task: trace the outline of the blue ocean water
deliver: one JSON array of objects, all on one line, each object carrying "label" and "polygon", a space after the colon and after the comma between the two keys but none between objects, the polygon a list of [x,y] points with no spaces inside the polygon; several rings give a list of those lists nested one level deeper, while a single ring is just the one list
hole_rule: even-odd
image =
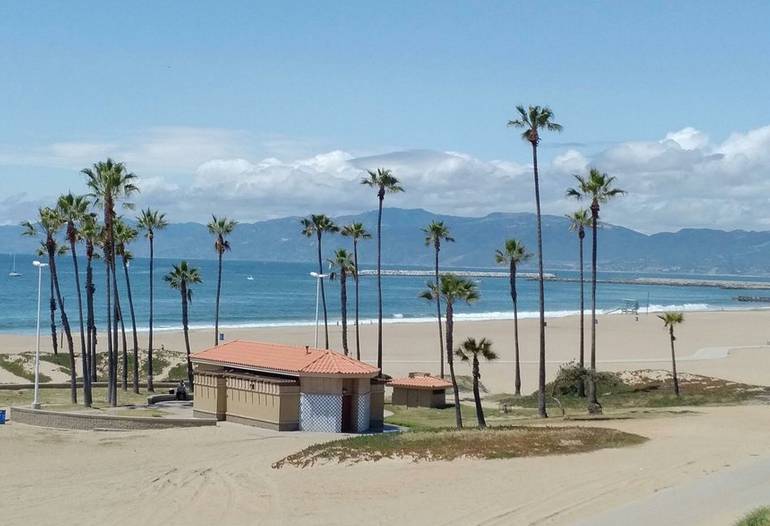
[{"label": "blue ocean water", "polygon": [[[315,313],[315,280],[308,275],[318,267],[308,263],[285,263],[242,261],[225,259],[223,277],[220,323],[222,327],[236,327],[311,324]],[[668,309],[713,310],[756,308],[762,305],[739,303],[733,299],[738,295],[755,293],[706,287],[685,287],[599,284],[598,307],[603,310],[618,308],[627,299],[638,301],[642,312],[649,306],[651,312]],[[16,268],[23,276],[14,278],[8,276],[12,257],[0,254],[0,333],[29,333],[35,330],[37,289],[37,269],[32,266],[33,256],[16,255]],[[383,281],[384,318],[388,321],[421,321],[433,319],[433,306],[418,298],[429,278],[384,276]],[[481,299],[473,305],[461,305],[457,310],[459,319],[492,319],[513,317],[507,279],[477,278]],[[177,260],[155,259],[155,328],[163,329],[181,328],[181,310],[179,293],[169,288],[162,278]],[[204,282],[194,287],[190,316],[191,327],[211,327],[213,323],[217,262],[212,260],[190,260],[191,264],[199,268]],[[546,282],[546,309],[552,316],[574,314],[579,307],[578,282]],[[148,319],[149,259],[137,259],[131,263],[130,273],[138,327],[146,330]],[[62,292],[69,316],[75,323],[77,304],[71,256],[62,256],[57,261]],[[521,317],[535,317],[537,313],[537,281],[519,279],[519,309]],[[377,314],[375,277],[361,277],[361,320],[374,320]],[[97,324],[104,322],[104,267],[102,261],[95,261],[95,271]],[[330,320],[339,320],[340,306],[339,283],[326,280],[325,286]],[[669,274],[638,274],[600,273],[599,278],[676,277],[715,279],[737,279],[724,276],[701,276]],[[45,269],[43,281],[43,327],[47,327],[48,273]],[[120,270],[121,301],[128,324],[128,303]],[[349,314],[353,315],[353,282],[349,286]],[[556,271],[559,276],[576,277],[576,272]],[[81,280],[84,285],[85,261],[81,259]]]}]

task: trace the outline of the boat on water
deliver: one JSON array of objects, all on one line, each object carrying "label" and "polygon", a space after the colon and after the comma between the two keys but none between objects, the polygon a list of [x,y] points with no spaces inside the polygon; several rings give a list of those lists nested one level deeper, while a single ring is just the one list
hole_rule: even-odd
[{"label": "boat on water", "polygon": [[254,279],[253,275],[249,275],[245,278],[249,281],[253,281]]},{"label": "boat on water", "polygon": [[9,277],[22,277],[21,273],[17,272],[16,267],[16,258],[14,253],[12,256],[12,262],[11,269],[8,274]]}]

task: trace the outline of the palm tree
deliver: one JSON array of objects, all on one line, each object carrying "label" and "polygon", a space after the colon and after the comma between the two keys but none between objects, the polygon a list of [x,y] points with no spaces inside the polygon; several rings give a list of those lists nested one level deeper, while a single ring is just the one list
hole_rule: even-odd
[{"label": "palm tree", "polygon": [[616,177],[611,177],[591,167],[587,178],[579,175],[574,175],[578,183],[576,188],[569,188],[566,195],[580,200],[590,200],[592,239],[592,305],[591,328],[591,377],[589,383],[589,396],[588,411],[592,414],[602,414],[602,408],[597,398],[595,379],[596,369],[596,303],[598,227],[600,204],[605,203],[612,199],[625,193],[623,190],[613,187]]},{"label": "palm tree", "polygon": [[87,318],[87,346],[89,357],[89,364],[90,382],[97,382],[96,335],[95,317],[94,306],[94,298],[95,288],[93,278],[93,260],[99,256],[94,249],[101,244],[103,234],[103,230],[97,222],[94,214],[88,214],[82,218],[79,230],[80,237],[85,241],[86,249],[86,281],[85,288],[86,292]]},{"label": "palm tree", "polygon": [[118,322],[117,318],[113,316],[111,294],[117,299],[117,280],[115,276],[115,268],[114,223],[116,205],[119,200],[129,197],[138,191],[138,187],[134,183],[136,176],[128,171],[123,163],[107,159],[81,171],[87,178],[87,183],[94,203],[102,205],[104,229],[103,249],[105,264],[105,284],[107,321],[108,361],[109,372],[108,379],[108,399],[112,406],[117,406],[117,374]]},{"label": "palm tree", "polygon": [[526,110],[520,105],[516,107],[518,118],[508,121],[508,127],[520,128],[524,130],[521,135],[522,139],[530,143],[532,149],[534,182],[537,222],[538,271],[539,279],[539,316],[540,320],[539,335],[539,345],[538,408],[539,417],[547,418],[545,387],[546,380],[545,363],[545,319],[542,234],[541,213],[537,150],[540,140],[540,130],[562,131],[562,126],[553,121],[554,115],[550,107],[530,106]]},{"label": "palm tree", "polygon": [[22,223],[23,235],[34,236],[40,231],[44,237],[44,244],[48,259],[49,268],[63,328],[68,347],[70,363],[71,403],[77,405],[77,388],[76,365],[73,342],[69,321],[64,307],[64,303],[59,284],[56,262],[57,253],[60,253],[56,238],[57,232],[65,225],[65,220],[58,210],[48,207],[38,209],[38,217],[35,223],[28,221]]},{"label": "palm tree", "polygon": [[[132,380],[134,393],[139,393],[139,350],[136,321],[132,292],[129,274],[129,263],[133,258],[132,254],[125,246],[134,241],[138,235],[138,231],[127,224],[120,218],[116,218],[115,225],[116,253],[121,256],[126,286],[126,291],[128,300],[132,326],[133,346],[133,375]],[[124,370],[124,376],[127,374]]]},{"label": "palm tree", "polygon": [[76,245],[80,238],[78,227],[82,220],[87,215],[90,204],[85,196],[76,196],[71,193],[60,196],[57,202],[57,210],[66,223],[66,236],[70,246],[70,251],[72,256],[78,305],[81,347],[81,363],[83,374],[84,405],[89,408],[92,403],[92,396],[90,383],[89,362],[89,354],[86,348],[86,341],[80,280],[78,260],[76,250]]},{"label": "palm tree", "polygon": [[[580,283],[579,287],[580,293],[580,299],[579,303],[580,307],[579,352],[579,365],[582,372],[585,366],[584,359],[584,252],[583,247],[585,235],[585,228],[591,225],[591,220],[588,211],[584,209],[580,209],[570,214],[566,214],[566,218],[570,221],[569,227],[570,231],[576,232],[579,240],[579,275]],[[585,396],[585,379],[581,377],[578,387],[578,394],[581,398]]]},{"label": "palm tree", "polygon": [[668,329],[670,340],[672,363],[672,371],[675,396],[680,397],[680,392],[677,373],[675,349],[675,343],[676,338],[674,334],[674,327],[684,322],[684,316],[682,312],[667,311],[657,316],[664,322],[664,326]]},{"label": "palm tree", "polygon": [[383,203],[386,193],[394,193],[403,192],[404,190],[399,181],[388,169],[379,168],[375,171],[368,170],[368,177],[363,178],[361,183],[367,186],[377,189],[378,205],[377,240],[377,279],[378,301],[378,367],[382,372],[382,353],[383,349],[382,328],[382,292],[381,281],[382,219]]},{"label": "palm tree", "polygon": [[162,212],[148,208],[142,211],[137,219],[137,226],[145,232],[145,237],[149,240],[150,258],[149,291],[149,324],[148,347],[147,391],[154,392],[153,377],[153,367],[152,363],[153,353],[153,292],[154,250],[154,240],[155,232],[163,229],[169,225]]},{"label": "palm tree", "polygon": [[[339,231],[339,229],[332,219],[324,214],[313,214],[308,218],[301,218],[302,234],[309,238],[315,236],[316,238],[318,265],[318,273],[323,276],[322,239],[323,233],[334,233]],[[319,277],[324,319],[325,343],[325,348],[329,349],[328,318],[323,277]]]},{"label": "palm tree", "polygon": [[[119,322],[120,332],[122,343],[122,351],[121,386],[123,391],[127,391],[128,381],[128,349],[123,312],[121,306],[119,293],[115,290],[114,313],[115,319]],[[117,235],[115,236],[116,242],[115,254],[118,255],[117,242]],[[117,272],[115,266],[113,266],[113,271],[115,274],[116,279],[117,277]],[[116,356],[117,357],[118,351],[116,345]]]},{"label": "palm tree", "polygon": [[224,253],[231,249],[230,243],[226,238],[232,233],[238,221],[231,220],[226,217],[222,217],[218,218],[212,214],[212,221],[207,224],[209,233],[215,236],[215,240],[214,247],[218,257],[218,273],[215,308],[215,318],[214,345],[218,346],[220,299],[223,257]]},{"label": "palm tree", "polygon": [[[436,287],[439,285],[439,256],[442,241],[450,242],[454,242],[454,238],[451,237],[449,227],[445,225],[443,221],[433,221],[422,230],[425,235],[425,245],[434,247],[435,264],[434,266]],[[440,296],[436,296],[438,331],[440,346],[440,372],[441,378],[444,378],[444,353],[441,314],[441,300]]]},{"label": "palm tree", "polygon": [[[446,329],[445,333],[446,341],[446,350],[453,349],[453,317],[455,304],[459,301],[463,301],[469,304],[478,300],[479,296],[477,286],[473,281],[448,273],[440,276],[440,282],[438,288],[434,282],[427,282],[427,290],[421,293],[420,297],[431,302],[435,301],[436,296],[441,296],[444,301],[446,312],[445,311]],[[456,423],[458,429],[462,429],[462,417],[459,398],[459,391],[454,369],[453,352],[447,352],[447,360],[449,367],[451,382],[453,386]]]},{"label": "palm tree", "polygon": [[358,253],[358,244],[359,240],[367,239],[371,239],[371,234],[367,231],[362,223],[358,222],[344,226],[341,230],[342,236],[350,237],[353,241],[353,262],[355,269],[355,273],[353,274],[355,285],[355,320],[356,342],[356,359],[361,360],[360,347],[359,320],[359,276]]},{"label": "palm tree", "polygon": [[455,351],[455,355],[463,361],[472,361],[472,367],[473,391],[478,424],[481,429],[486,428],[486,424],[480,398],[479,385],[480,374],[479,367],[479,355],[488,361],[496,360],[498,356],[492,349],[492,341],[483,338],[477,342],[474,337],[468,337]]},{"label": "palm tree", "polygon": [[531,256],[522,242],[514,239],[507,239],[502,250],[498,249],[495,254],[495,259],[498,264],[507,264],[509,267],[509,275],[510,293],[513,305],[514,313],[515,375],[515,395],[520,397],[521,391],[520,356],[519,347],[518,318],[516,277],[518,265],[528,260]]},{"label": "palm tree", "polygon": [[186,349],[189,389],[193,390],[193,370],[190,356],[191,352],[189,337],[188,303],[192,301],[192,292],[191,285],[202,283],[199,271],[197,268],[189,266],[187,262],[183,260],[179,265],[173,265],[172,270],[164,278],[171,288],[179,290],[181,296],[182,310],[182,320]]},{"label": "palm tree", "polygon": [[[347,250],[343,249],[339,249],[334,252],[334,257],[328,260],[330,268],[338,272],[340,284],[341,304],[342,338],[343,351],[346,356],[349,355],[347,332],[347,288],[346,284],[348,275],[356,276],[356,268],[353,260]],[[334,272],[331,277],[334,279]]]}]

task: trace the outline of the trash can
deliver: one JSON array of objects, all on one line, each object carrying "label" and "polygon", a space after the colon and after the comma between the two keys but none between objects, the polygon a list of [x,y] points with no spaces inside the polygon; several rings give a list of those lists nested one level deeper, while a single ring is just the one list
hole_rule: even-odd
[{"label": "trash can", "polygon": [[4,409],[0,409],[0,425],[5,424],[6,418],[6,410]]}]

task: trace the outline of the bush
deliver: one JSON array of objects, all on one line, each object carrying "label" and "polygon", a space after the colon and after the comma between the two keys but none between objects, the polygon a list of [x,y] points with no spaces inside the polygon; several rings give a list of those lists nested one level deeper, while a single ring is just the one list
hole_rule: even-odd
[{"label": "bush", "polygon": [[[591,376],[591,371],[573,361],[571,361],[561,366],[560,367],[555,380],[551,384],[551,392],[553,396],[577,396],[579,391],[579,386],[581,381],[587,381]],[[624,384],[616,373],[599,371],[595,373],[595,377],[598,393],[616,392],[628,390],[628,386]]]},{"label": "bush", "polygon": [[770,525],[770,507],[761,507],[748,514],[735,525],[737,526],[766,526]]}]

